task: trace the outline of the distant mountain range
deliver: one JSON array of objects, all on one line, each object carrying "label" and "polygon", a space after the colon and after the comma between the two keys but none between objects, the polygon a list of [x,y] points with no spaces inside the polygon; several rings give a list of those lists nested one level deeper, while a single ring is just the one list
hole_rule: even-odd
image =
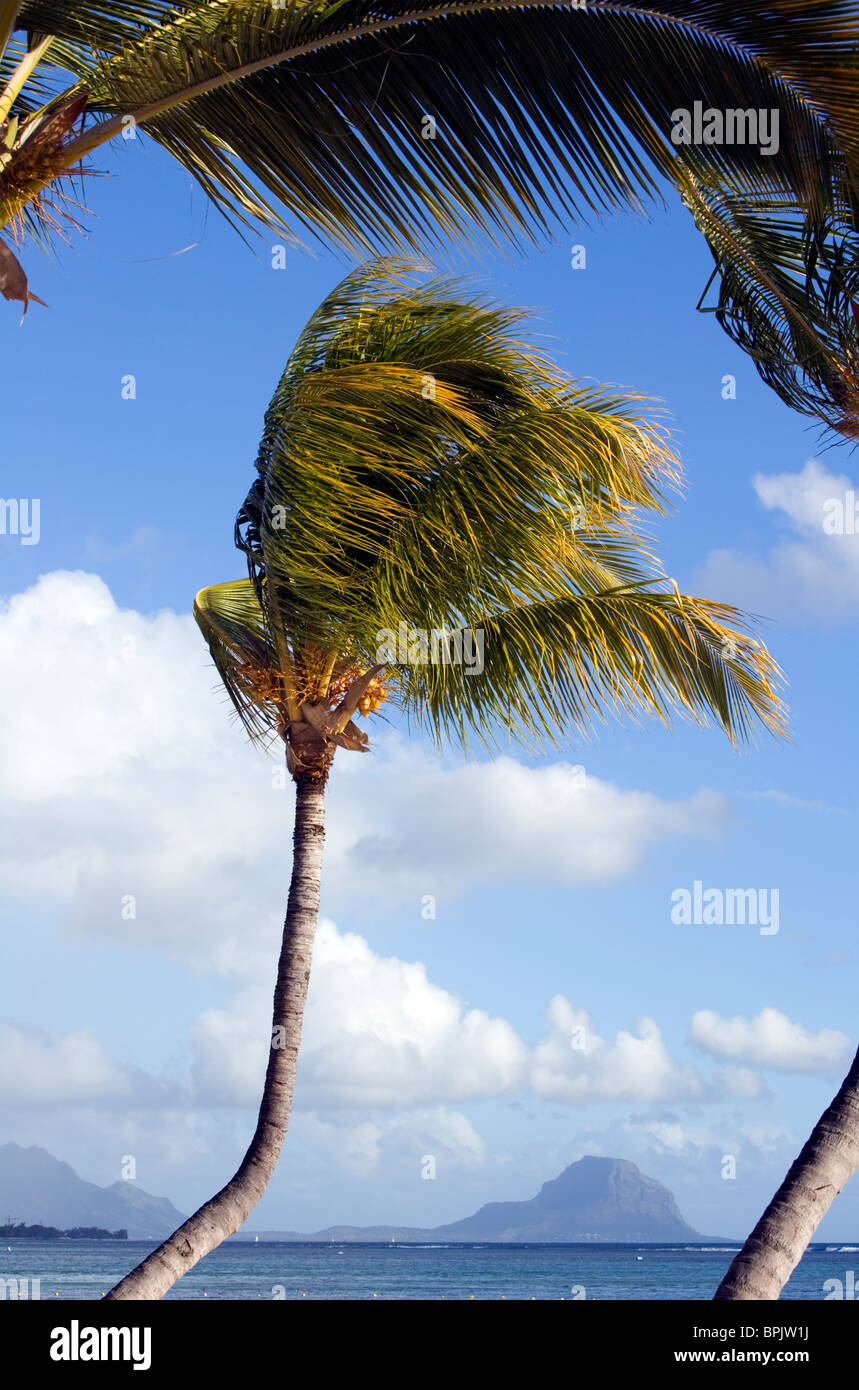
[{"label": "distant mountain range", "polygon": [[[355,1241],[572,1242],[650,1242],[697,1241],[704,1238],[684,1221],[670,1191],[626,1160],[587,1156],[568,1166],[558,1177],[543,1184],[539,1194],[527,1201],[489,1203],[464,1220],[433,1228],[394,1226],[336,1226],[311,1234],[288,1231],[240,1231],[232,1240]],[[70,1167],[39,1147],[24,1148],[9,1142],[0,1147],[0,1218],[62,1227],[91,1226],[127,1229],[129,1239],[163,1240],[186,1218],[168,1200],[152,1196],[129,1181],[119,1181],[106,1188],[81,1180]]]},{"label": "distant mountain range", "polygon": [[[557,1178],[545,1183],[535,1197],[526,1201],[489,1203],[464,1220],[433,1228],[335,1226],[311,1235],[271,1231],[257,1233],[260,1240],[384,1241],[551,1242],[649,1242],[698,1241],[704,1238],[684,1221],[669,1189],[641,1172],[634,1163],[624,1160],[587,1156],[568,1166]],[[255,1239],[255,1232],[241,1231],[233,1239]]]},{"label": "distant mountain range", "polygon": [[120,1180],[105,1188],[80,1179],[69,1165],[58,1160],[40,1147],[23,1148],[13,1142],[0,1146],[0,1221],[12,1220],[63,1228],[88,1227],[125,1228],[130,1239],[162,1240],[186,1218],[167,1199],[152,1196],[131,1182]]}]

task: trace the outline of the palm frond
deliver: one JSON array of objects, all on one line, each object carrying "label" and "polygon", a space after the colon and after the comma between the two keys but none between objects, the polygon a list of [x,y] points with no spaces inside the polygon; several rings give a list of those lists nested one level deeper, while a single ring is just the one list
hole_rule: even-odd
[{"label": "palm frond", "polygon": [[[19,115],[73,96],[86,97],[88,126],[64,145],[67,169],[121,130],[130,115],[184,165],[221,210],[240,228],[264,224],[293,244],[306,233],[351,250],[423,246],[470,238],[521,245],[576,221],[662,197],[670,184],[695,201],[696,218],[712,246],[721,278],[718,320],[754,356],[766,380],[791,404],[853,428],[853,406],[838,413],[838,397],[854,395],[852,376],[836,356],[851,307],[833,323],[815,284],[794,284],[757,212],[741,212],[750,197],[799,217],[805,246],[835,248],[836,272],[854,263],[859,167],[859,64],[855,41],[855,0],[776,0],[762,8],[725,0],[669,0],[632,7],[623,0],[448,0],[394,7],[371,0],[144,0],[126,6],[108,0],[24,1],[17,22],[32,38],[53,33],[51,49],[18,99]],[[764,155],[754,143],[674,144],[675,113],[698,102],[704,110],[774,112],[779,121],[777,146]],[[31,206],[8,183],[16,169],[0,172],[0,225],[15,216],[47,245],[53,216],[40,216],[39,191],[62,174],[50,160],[26,182]]]},{"label": "palm frond", "polygon": [[[310,321],[281,377],[266,418],[255,483],[237,517],[236,540],[248,559],[254,618],[269,634],[270,659],[293,680],[289,719],[321,719],[317,702],[332,698],[328,677],[373,673],[407,713],[440,737],[493,739],[500,729],[527,742],[587,728],[602,713],[711,719],[737,742],[747,738],[756,723],[778,734],[785,727],[775,665],[760,642],[743,634],[744,617],[722,605],[680,595],[665,576],[645,538],[644,518],[666,509],[665,489],[678,483],[679,465],[664,429],[647,416],[640,397],[571,383],[520,334],[523,311],[466,296],[462,285],[447,278],[414,285],[405,262],[384,262],[350,275]],[[481,662],[436,659],[448,638],[461,644],[465,631],[480,634]],[[232,650],[224,667],[235,691],[245,681]]]},{"label": "palm frond", "polygon": [[744,631],[749,621],[731,607],[657,587],[652,580],[596,592],[570,591],[498,611],[474,614],[465,631],[453,632],[438,654],[464,652],[460,660],[409,664],[399,670],[401,704],[441,742],[452,737],[466,745],[473,737],[492,745],[497,729],[534,746],[570,727],[587,738],[596,723],[610,716],[640,721],[652,716],[667,724],[678,713],[701,724],[714,723],[735,743],[749,741],[759,726],[780,737],[786,733],[785,711],[778,691],[780,672],[762,644]]},{"label": "palm frond", "polygon": [[86,68],[92,65],[94,57],[116,54],[179,13],[184,7],[173,0],[21,0],[17,7],[16,27],[32,37],[53,36],[56,47],[51,59],[56,62],[58,54],[72,58],[75,64],[68,71],[75,72],[81,64]]},{"label": "palm frond", "polygon": [[[281,224],[281,209],[297,235],[301,228],[353,250],[424,246],[473,235],[496,241],[543,236],[552,225],[649,200],[681,166],[701,177],[790,191],[802,206],[820,206],[840,179],[840,155],[859,145],[853,7],[844,0],[823,0],[811,9],[792,0],[776,0],[763,11],[725,0],[671,0],[632,9],[622,0],[591,0],[582,8],[549,0],[447,0],[394,7],[376,0],[287,0],[281,9],[266,0],[190,0],[104,62],[80,62],[91,113],[111,118],[76,141],[75,159],[118,130],[129,113],[179,160],[235,222]],[[671,112],[698,100],[711,107],[780,111],[780,147],[768,157],[749,144],[674,145]]]},{"label": "palm frond", "polygon": [[[515,574],[519,553],[550,567],[557,562],[558,537],[580,513],[592,526],[632,527],[635,507],[663,508],[664,489],[677,481],[678,466],[658,427],[631,414],[640,399],[576,389],[519,334],[524,311],[465,296],[461,286],[447,276],[421,285],[402,285],[403,263],[383,263],[373,292],[363,268],[336,290],[333,302],[349,305],[339,319],[328,304],[302,334],[268,410],[257,466],[260,475],[240,513],[236,539],[249,557],[252,577],[264,570],[269,588],[259,601],[279,604],[280,620],[301,640],[332,644],[343,629],[356,641],[356,614],[370,628],[378,611],[405,601],[410,574],[428,591],[444,583],[450,604],[473,589],[474,575]],[[315,630],[322,612],[329,627]]]},{"label": "palm frond", "polygon": [[[0,87],[4,84],[18,60],[47,36],[51,38],[50,47],[16,103],[17,114],[28,114],[69,93],[69,85],[100,62],[106,60],[159,25],[179,8],[172,0],[139,0],[135,3],[126,3],[122,0],[43,0],[34,4],[23,0],[8,0],[0,6]],[[3,14],[15,11],[8,43],[4,44]]]},{"label": "palm frond", "polygon": [[842,202],[824,219],[810,218],[785,197],[727,189],[701,200],[692,188],[687,202],[712,251],[718,283],[714,304],[701,306],[714,314],[724,331],[749,354],[763,380],[792,408],[822,421],[831,431],[855,440],[859,435],[859,211]]},{"label": "palm frond", "polygon": [[251,584],[247,579],[205,587],[198,592],[193,605],[194,617],[206,641],[215,666],[243,725],[253,739],[265,743],[278,728],[279,711],[283,702],[283,690],[275,649]]}]

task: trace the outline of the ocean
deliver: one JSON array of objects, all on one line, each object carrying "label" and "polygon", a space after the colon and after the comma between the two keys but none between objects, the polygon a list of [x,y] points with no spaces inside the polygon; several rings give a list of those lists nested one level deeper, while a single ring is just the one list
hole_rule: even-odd
[{"label": "ocean", "polygon": [[[166,1300],[393,1300],[400,1301],[471,1300],[710,1300],[738,1245],[439,1245],[227,1242],[204,1259],[169,1292]],[[53,1241],[0,1243],[0,1281],[38,1279],[40,1300],[97,1300],[156,1245],[151,1242]],[[786,1288],[783,1299],[823,1301],[838,1286],[847,1300],[854,1297],[854,1267],[859,1272],[859,1245],[815,1245],[809,1248]],[[7,1281],[0,1288],[7,1297],[16,1296]]]}]

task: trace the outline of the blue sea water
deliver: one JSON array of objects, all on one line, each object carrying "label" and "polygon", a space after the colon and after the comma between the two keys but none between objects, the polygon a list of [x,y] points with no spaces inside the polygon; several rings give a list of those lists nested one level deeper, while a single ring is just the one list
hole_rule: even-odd
[{"label": "blue sea water", "polygon": [[[461,1245],[333,1244],[230,1241],[215,1250],[186,1275],[166,1296],[172,1300],[301,1300],[501,1300],[555,1300],[577,1298],[604,1300],[710,1300],[737,1246],[689,1245]],[[40,1300],[97,1300],[155,1246],[151,1242],[54,1241],[0,1243],[0,1279],[40,1279]],[[782,1296],[786,1299],[819,1301],[825,1299],[824,1280],[840,1279],[849,1299],[859,1281],[859,1245],[833,1246],[810,1246]]]}]

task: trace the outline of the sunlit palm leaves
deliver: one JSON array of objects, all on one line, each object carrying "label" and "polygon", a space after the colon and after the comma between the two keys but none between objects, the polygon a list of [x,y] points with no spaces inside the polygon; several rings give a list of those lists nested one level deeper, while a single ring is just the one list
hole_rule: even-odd
[{"label": "sunlit palm leaves", "polygon": [[[192,1],[179,14],[104,63],[78,62],[93,113],[136,114],[234,216],[270,216],[247,171],[302,225],[353,247],[427,244],[451,235],[542,234],[552,214],[569,217],[628,204],[654,192],[657,175],[671,176],[678,160],[701,172],[789,189],[803,202],[826,194],[837,160],[821,117],[825,112],[844,141],[859,138],[852,63],[853,8],[838,2],[799,6],[792,0],[755,10],[731,0],[673,0],[633,9],[618,0],[592,0],[587,6],[471,0],[390,7],[375,0],[285,0],[284,4]],[[782,133],[779,155],[767,160],[751,146],[674,147],[670,140],[670,112],[697,99],[717,107],[780,108]],[[77,143],[76,154],[102,141],[97,126]],[[435,139],[423,139],[427,114],[435,121]]]},{"label": "sunlit palm leaves", "polygon": [[[812,218],[816,234],[855,178],[859,145],[855,4],[850,0],[779,0],[762,7],[735,0],[660,0],[659,5],[630,5],[621,0],[551,3],[546,0],[452,0],[390,7],[375,0],[254,0],[188,0],[182,5],[140,0],[134,5],[77,0],[65,4],[22,1],[18,23],[32,34],[54,33],[54,44],[32,80],[61,100],[73,73],[86,95],[89,127],[65,149],[70,167],[122,129],[130,116],[184,164],[227,215],[237,222],[267,221],[285,240],[306,232],[355,250],[424,246],[453,237],[520,241],[604,210],[640,205],[672,183],[686,191],[693,181],[712,221],[720,217],[719,192],[756,192],[783,199]],[[670,139],[672,110],[698,101],[716,108],[778,109],[780,120],[779,152],[767,158],[753,145],[674,146]],[[0,177],[0,225],[17,205]],[[756,263],[753,294],[760,294],[768,265]],[[33,106],[25,90],[21,110]]]},{"label": "sunlit palm leaves", "polygon": [[[239,513],[236,539],[248,557],[250,580],[202,590],[194,610],[232,700],[252,735],[284,733],[292,722],[336,707],[351,680],[379,675],[392,699],[438,738],[491,740],[504,732],[533,741],[567,727],[583,732],[606,713],[712,719],[734,739],[746,738],[755,722],[779,732],[783,716],[775,690],[777,671],[762,645],[745,633],[741,615],[724,606],[680,595],[665,578],[642,537],[640,513],[664,510],[664,492],[677,478],[677,463],[662,429],[641,412],[639,398],[580,387],[520,338],[521,312],[472,296],[450,279],[420,283],[406,265],[390,262],[363,268],[339,285],[302,333],[270,404],[257,463],[258,478]],[[386,634],[404,630],[408,642],[421,632],[439,636],[438,659],[412,660],[401,649],[385,652]],[[454,654],[463,629],[480,633],[484,662],[443,660],[442,648]]]}]

